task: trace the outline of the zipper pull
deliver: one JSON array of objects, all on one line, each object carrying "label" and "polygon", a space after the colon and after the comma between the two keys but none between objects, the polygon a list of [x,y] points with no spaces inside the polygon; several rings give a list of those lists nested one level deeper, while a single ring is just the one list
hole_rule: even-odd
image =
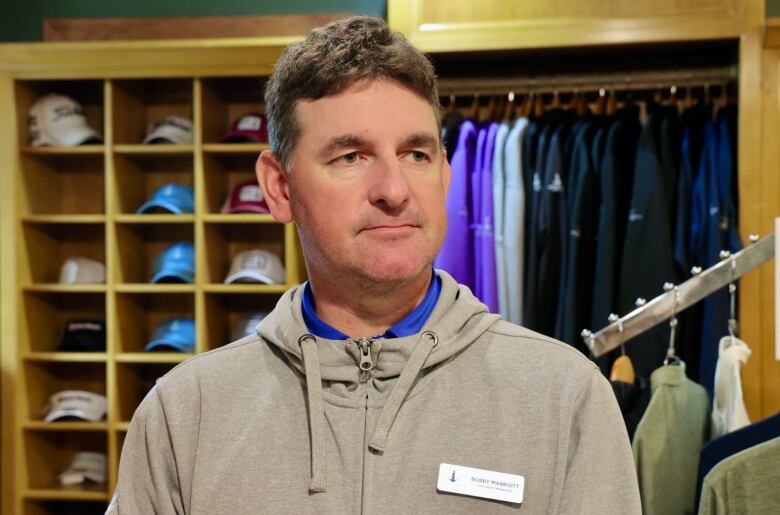
[{"label": "zipper pull", "polygon": [[360,357],[359,367],[361,371],[368,372],[374,368],[374,362],[371,356],[371,346],[374,341],[369,338],[364,337],[355,339],[355,343],[359,346],[361,356]]}]

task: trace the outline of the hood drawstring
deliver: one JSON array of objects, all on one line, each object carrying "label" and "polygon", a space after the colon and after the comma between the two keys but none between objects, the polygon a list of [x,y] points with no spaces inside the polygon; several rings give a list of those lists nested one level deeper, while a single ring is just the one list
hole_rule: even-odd
[{"label": "hood drawstring", "polygon": [[299,338],[298,342],[301,348],[306,379],[309,416],[311,455],[311,478],[310,491],[317,492],[326,492],[326,457],[324,404],[319,360],[315,337],[309,334],[305,334]]},{"label": "hood drawstring", "polygon": [[409,391],[429,356],[438,343],[438,337],[432,331],[426,331],[421,334],[422,340],[415,348],[392,390],[386,402],[368,447],[375,451],[383,453],[390,429]]}]

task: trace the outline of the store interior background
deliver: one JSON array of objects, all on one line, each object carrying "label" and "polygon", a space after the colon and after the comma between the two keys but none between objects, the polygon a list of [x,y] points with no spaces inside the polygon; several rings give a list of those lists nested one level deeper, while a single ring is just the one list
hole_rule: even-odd
[{"label": "store interior background", "polygon": [[[222,16],[308,14],[332,12],[362,14],[387,18],[388,2],[384,0],[290,0],[283,2],[267,0],[239,0],[222,3],[200,0],[172,0],[163,3],[150,0],[126,2],[107,2],[99,0],[79,0],[68,2],[53,0],[9,2],[5,5],[6,13],[0,19],[0,42],[21,43],[42,41],[42,20],[49,18],[92,18],[203,16]],[[758,271],[745,280],[740,295],[752,294],[761,297],[761,315],[749,313],[743,317],[750,335],[756,335],[751,344],[765,349],[763,355],[754,352],[752,360],[743,371],[746,401],[754,419],[777,412],[780,407],[780,381],[770,376],[780,369],[780,364],[767,356],[768,349],[774,349],[774,327],[763,320],[772,309],[766,306],[774,303],[771,288],[759,285],[773,275],[772,265],[764,265],[760,278]],[[780,215],[780,196],[769,201],[762,199],[760,207],[762,217],[761,230],[772,226],[771,216]],[[776,144],[770,152],[765,153],[760,164],[757,156],[752,162],[765,170],[780,162],[774,155],[780,155]],[[780,112],[759,121],[754,133],[762,140],[761,145],[766,146],[764,128],[771,126],[771,122],[780,120]],[[780,20],[780,0],[766,0],[764,14],[768,22],[773,19]],[[776,35],[772,41],[772,54],[763,56],[766,64],[779,55],[780,37]],[[13,499],[12,495],[4,496],[1,507],[3,514],[8,513]],[[758,74],[762,65],[759,61],[740,63],[741,66],[752,66]],[[770,194],[780,187],[776,178],[769,185]],[[747,242],[746,234],[754,229],[741,227],[743,238]],[[749,219],[757,219],[757,210]],[[740,158],[740,174],[744,163]],[[780,81],[775,75],[771,81]],[[4,445],[3,452],[10,450]],[[11,470],[5,465],[4,472]],[[10,434],[4,430],[3,436]]]}]

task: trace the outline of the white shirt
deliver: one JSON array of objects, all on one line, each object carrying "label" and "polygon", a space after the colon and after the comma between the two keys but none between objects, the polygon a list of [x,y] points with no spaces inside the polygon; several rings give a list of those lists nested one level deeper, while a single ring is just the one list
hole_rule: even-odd
[{"label": "white shirt", "polygon": [[719,357],[716,367],[714,396],[712,414],[712,438],[717,437],[746,426],[751,423],[748,417],[743,398],[740,372],[741,366],[745,363],[751,354],[751,350],[745,342],[735,337],[725,336],[720,339],[719,346]]}]

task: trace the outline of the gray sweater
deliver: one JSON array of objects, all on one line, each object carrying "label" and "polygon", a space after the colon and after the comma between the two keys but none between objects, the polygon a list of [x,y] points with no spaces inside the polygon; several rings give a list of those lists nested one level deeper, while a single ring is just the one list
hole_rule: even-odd
[{"label": "gray sweater", "polygon": [[[612,389],[593,364],[573,348],[501,320],[443,271],[438,272],[442,279],[441,297],[421,333],[407,337],[367,342],[326,340],[309,336],[301,314],[302,287],[288,291],[258,327],[258,334],[186,361],[161,378],[140,405],[133,418],[122,451],[117,490],[107,513],[119,514],[398,513],[428,513],[626,514],[641,513],[636,476],[627,434]],[[525,479],[522,505],[437,491],[438,470],[443,463],[519,475]]]}]

